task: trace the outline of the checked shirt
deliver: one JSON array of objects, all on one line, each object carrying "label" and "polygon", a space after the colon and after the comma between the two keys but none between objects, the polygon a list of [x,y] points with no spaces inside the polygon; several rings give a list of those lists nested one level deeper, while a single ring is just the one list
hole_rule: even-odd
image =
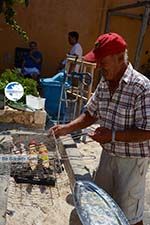
[{"label": "checked shirt", "polygon": [[[131,64],[129,64],[126,70],[119,83],[118,87],[111,97],[107,81],[102,77],[94,93],[87,103],[86,107],[91,116],[95,116],[97,117],[101,127],[105,127],[112,130],[121,131],[131,128],[137,128],[145,130],[150,130],[150,81],[144,76],[135,70],[133,68]],[[110,155],[116,155],[122,157],[130,157],[137,158],[146,157],[150,157],[150,140],[139,142],[129,142],[131,143],[117,141],[108,143],[102,144],[103,149],[107,151]]]}]

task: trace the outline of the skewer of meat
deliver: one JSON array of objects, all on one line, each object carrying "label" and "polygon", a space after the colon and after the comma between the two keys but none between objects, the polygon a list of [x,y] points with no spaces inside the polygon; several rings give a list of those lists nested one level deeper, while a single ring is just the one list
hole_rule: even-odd
[{"label": "skewer of meat", "polygon": [[37,143],[33,140],[31,141],[30,142],[28,146],[29,154],[29,164],[32,170],[34,170],[36,167],[38,163],[38,156],[37,147]]},{"label": "skewer of meat", "polygon": [[39,152],[39,158],[42,162],[43,167],[48,168],[49,167],[49,163],[48,150],[44,143],[41,142],[38,146]]}]

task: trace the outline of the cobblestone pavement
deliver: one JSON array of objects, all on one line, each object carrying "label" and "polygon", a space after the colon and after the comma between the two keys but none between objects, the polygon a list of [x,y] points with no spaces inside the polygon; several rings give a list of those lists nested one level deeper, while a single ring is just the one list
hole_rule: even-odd
[{"label": "cobblestone pavement", "polygon": [[[84,138],[85,143],[81,142],[77,143],[77,146],[80,152],[83,157],[85,165],[85,166],[90,172],[92,174],[98,165],[100,158],[101,152],[101,148],[99,144],[93,141],[88,137],[86,137],[86,139]],[[150,225],[150,163],[149,166],[146,177],[146,183],[145,200],[144,219],[144,225]],[[94,124],[94,125],[91,126],[91,129],[94,129],[98,126]],[[82,138],[81,139],[82,141]]]}]

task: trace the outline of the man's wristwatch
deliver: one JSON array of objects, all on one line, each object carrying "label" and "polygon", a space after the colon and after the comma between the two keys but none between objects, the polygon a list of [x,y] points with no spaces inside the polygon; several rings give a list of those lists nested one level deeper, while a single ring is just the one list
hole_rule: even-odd
[{"label": "man's wristwatch", "polygon": [[115,130],[112,130],[112,142],[115,142],[115,138],[116,134]]}]

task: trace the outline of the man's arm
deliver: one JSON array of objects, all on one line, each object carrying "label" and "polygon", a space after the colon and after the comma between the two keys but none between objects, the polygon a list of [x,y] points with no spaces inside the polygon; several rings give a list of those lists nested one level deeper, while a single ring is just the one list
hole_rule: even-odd
[{"label": "man's arm", "polygon": [[[145,141],[150,139],[150,131],[146,130],[144,130],[136,128],[132,128],[122,131],[116,131],[114,137],[116,142],[117,141],[130,143],[133,142],[140,142]],[[94,140],[100,143],[108,143],[112,141],[112,135],[114,131],[111,130],[107,128],[103,127],[99,127],[93,132],[88,135]]]},{"label": "man's arm", "polygon": [[40,64],[42,63],[42,54],[41,56],[40,52],[37,53],[39,53],[36,57],[32,54],[35,53],[31,51],[30,54],[30,56],[35,63]]},{"label": "man's arm", "polygon": [[124,131],[117,131],[115,135],[115,140],[117,141],[132,142],[140,142],[145,141],[150,139],[150,131],[136,128],[131,128],[133,129],[128,129]]},{"label": "man's arm", "polygon": [[91,116],[88,112],[84,112],[84,113],[79,116],[79,117],[67,124],[61,125],[56,125],[49,130],[49,134],[50,132],[51,134],[52,130],[57,137],[63,135],[65,135],[74,131],[78,131],[77,130],[85,128],[89,126],[95,122],[96,122],[97,119],[96,118]]},{"label": "man's arm", "polygon": [[23,59],[21,67],[23,70],[25,63],[25,59]]}]

